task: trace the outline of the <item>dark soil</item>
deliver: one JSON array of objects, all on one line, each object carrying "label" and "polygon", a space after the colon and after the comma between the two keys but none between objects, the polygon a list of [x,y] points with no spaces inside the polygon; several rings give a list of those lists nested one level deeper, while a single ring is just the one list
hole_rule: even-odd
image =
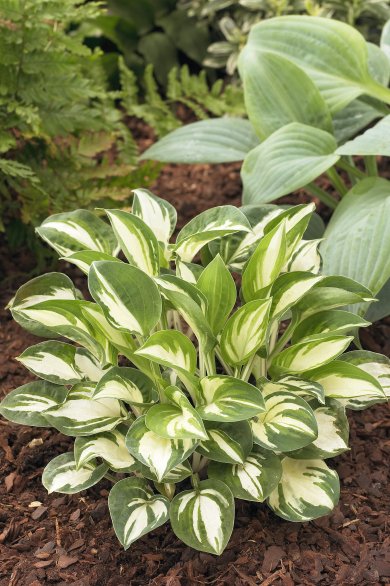
[{"label": "dark soil", "polygon": [[[46,585],[101,586],[194,586],[200,584],[235,586],[354,585],[390,585],[390,536],[388,530],[390,503],[390,484],[388,475],[390,414],[387,406],[377,406],[363,412],[349,412],[351,427],[350,451],[331,462],[339,474],[342,486],[340,503],[331,516],[309,523],[289,523],[278,518],[263,504],[237,502],[235,528],[229,545],[220,558],[197,552],[181,544],[167,525],[140,539],[125,553],[113,533],[107,509],[107,497],[110,484],[105,481],[85,492],[74,496],[56,495],[48,496],[40,481],[42,469],[54,456],[71,449],[72,440],[52,430],[22,427],[0,419],[0,586],[42,586]],[[166,166],[152,190],[177,205],[181,225],[201,211],[215,205],[240,203],[239,163],[227,165]],[[32,379],[13,358],[38,340],[20,329],[4,310],[0,310],[0,396]],[[9,276],[8,285],[0,299],[2,308],[14,292],[16,286],[27,279],[20,274],[33,267],[27,252],[14,259],[4,252],[0,257],[0,271]],[[390,322],[389,318],[362,332],[363,347],[390,355]],[[138,138],[145,148],[153,138],[140,124]],[[304,193],[286,200],[295,203],[309,200]]]}]

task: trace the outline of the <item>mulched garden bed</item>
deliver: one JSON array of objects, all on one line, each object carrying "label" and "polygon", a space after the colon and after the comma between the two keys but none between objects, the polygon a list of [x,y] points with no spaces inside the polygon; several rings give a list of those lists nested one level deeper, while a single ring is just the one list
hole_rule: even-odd
[{"label": "mulched garden bed", "polygon": [[[108,514],[107,497],[110,484],[107,480],[77,496],[55,495],[48,496],[40,481],[42,469],[54,456],[69,450],[73,440],[54,431],[18,426],[4,420],[0,420],[0,586],[43,586],[47,584],[82,586],[194,586],[199,584],[263,586],[390,584],[390,536],[388,530],[390,503],[390,484],[388,475],[390,414],[387,406],[381,405],[362,412],[349,412],[351,428],[351,451],[330,462],[340,474],[342,488],[340,503],[331,516],[305,524],[286,522],[278,518],[263,504],[238,502],[235,527],[231,542],[220,558],[192,550],[178,540],[167,525],[137,541],[127,552],[123,551],[113,532]],[[180,225],[204,209],[215,205],[240,203],[239,163],[230,165],[165,166],[152,190],[178,206]],[[39,341],[21,329],[4,310],[0,309],[0,396],[32,379],[27,371],[14,360],[26,347]],[[367,349],[390,355],[390,320],[386,319],[362,332],[362,342]],[[20,272],[19,259],[11,259],[4,248],[0,260],[2,273]],[[0,306],[4,306],[22,280],[19,274],[1,295]],[[151,135],[140,126],[138,138],[144,148],[151,142]],[[283,199],[290,202],[309,201],[303,192],[298,197]]]}]

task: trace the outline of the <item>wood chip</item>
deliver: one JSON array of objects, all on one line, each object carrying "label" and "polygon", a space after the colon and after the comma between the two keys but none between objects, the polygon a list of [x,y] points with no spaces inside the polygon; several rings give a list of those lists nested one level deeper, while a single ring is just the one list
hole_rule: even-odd
[{"label": "wood chip", "polygon": [[64,569],[78,562],[80,558],[75,557],[71,557],[66,555],[61,555],[58,560],[57,562],[57,566],[62,569]]}]

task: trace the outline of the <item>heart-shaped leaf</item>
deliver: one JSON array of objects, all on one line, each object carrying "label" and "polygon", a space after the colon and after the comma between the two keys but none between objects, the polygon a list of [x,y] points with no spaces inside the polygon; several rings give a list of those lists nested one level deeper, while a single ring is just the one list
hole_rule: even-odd
[{"label": "heart-shaped leaf", "polygon": [[101,433],[97,435],[86,437],[77,437],[74,446],[74,455],[78,470],[87,463],[98,458],[102,458],[111,469],[120,472],[127,472],[135,468],[137,464],[134,458],[128,451],[125,444],[125,434],[126,428],[122,429],[117,429]]},{"label": "heart-shaped leaf", "polygon": [[197,452],[202,454],[211,460],[226,463],[238,463],[242,464],[251,451],[253,446],[253,441],[251,427],[247,421],[242,421],[231,423],[225,423],[210,421],[205,421],[205,426],[208,438],[202,441],[197,448]]},{"label": "heart-shaped leaf", "polygon": [[53,458],[45,468],[42,475],[42,483],[49,493],[56,492],[67,494],[74,494],[90,487],[96,484],[103,478],[109,467],[105,464],[100,464],[90,461],[83,466],[78,468],[74,459],[73,453],[66,453]]}]

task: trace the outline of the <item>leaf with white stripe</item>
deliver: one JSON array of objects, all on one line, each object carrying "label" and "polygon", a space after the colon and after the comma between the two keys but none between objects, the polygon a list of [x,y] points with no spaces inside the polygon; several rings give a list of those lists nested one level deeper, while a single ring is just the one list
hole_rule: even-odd
[{"label": "leaf with white stripe", "polygon": [[159,247],[157,239],[151,228],[140,218],[133,214],[120,210],[106,210],[114,232],[120,246],[130,264],[136,266],[150,276],[156,276],[159,272]]},{"label": "leaf with white stripe", "polygon": [[183,262],[190,262],[201,248],[213,240],[231,233],[242,231],[248,232],[252,231],[250,225],[244,214],[237,207],[227,205],[209,209],[203,212],[190,221],[178,234],[174,250]]},{"label": "leaf with white stripe", "polygon": [[132,455],[128,452],[125,442],[126,426],[123,430],[119,428],[96,435],[85,437],[77,437],[74,446],[74,456],[78,469],[92,460],[93,461],[97,458],[102,458],[111,469],[118,472],[128,472],[136,468],[137,463]]},{"label": "leaf with white stripe", "polygon": [[387,400],[384,391],[376,378],[358,366],[339,360],[338,360],[305,374],[311,379],[321,384],[327,397],[336,399],[348,408],[358,410],[363,409],[373,404],[384,402]]},{"label": "leaf with white stripe", "polygon": [[196,350],[192,342],[182,332],[175,330],[162,330],[152,334],[143,345],[135,353],[135,354],[157,363],[171,368],[185,371],[191,374],[195,372],[197,360],[197,355]]},{"label": "leaf with white stripe", "polygon": [[86,302],[80,307],[84,316],[91,325],[100,338],[107,339],[115,348],[120,349],[122,353],[132,347],[133,342],[131,334],[122,331],[111,325],[106,318],[101,307],[96,303],[90,302]]},{"label": "leaf with white stripe", "polygon": [[269,232],[260,240],[245,269],[242,276],[242,290],[245,301],[251,301],[261,294],[260,292],[268,289],[271,284],[275,281],[286,261],[287,244],[286,235],[286,220],[284,220]]},{"label": "leaf with white stripe", "polygon": [[193,474],[193,471],[191,465],[187,459],[173,468],[161,479],[159,480],[154,472],[147,466],[138,461],[136,465],[135,471],[140,473],[144,477],[156,483],[165,483],[176,484],[184,480]]},{"label": "leaf with white stripe", "polygon": [[264,410],[264,401],[261,393],[259,389],[248,383],[234,377],[225,375],[211,375],[201,379],[196,409],[202,418],[211,421],[232,422],[245,420]]},{"label": "leaf with white stripe", "polygon": [[120,263],[121,261],[117,258],[109,254],[101,252],[88,250],[85,250],[73,253],[68,256],[64,257],[60,257],[60,260],[64,260],[76,266],[83,272],[88,275],[89,270],[93,262],[100,261],[111,261]]},{"label": "leaf with white stripe", "polygon": [[270,370],[271,374],[296,373],[304,372],[321,366],[333,360],[344,352],[353,340],[353,336],[349,336],[326,334],[318,334],[297,343],[285,349],[273,359]]},{"label": "leaf with white stripe", "polygon": [[286,263],[295,251],[308,227],[311,220],[313,220],[313,213],[315,210],[315,203],[303,204],[289,207],[281,211],[281,213],[270,220],[265,226],[264,233],[267,234],[285,221],[286,237]]},{"label": "leaf with white stripe", "polygon": [[304,460],[298,460],[286,457],[282,461],[282,477],[278,486],[269,497],[268,503],[274,513],[286,520],[300,522],[312,520],[329,514],[338,503],[340,491],[339,479],[337,473],[329,468],[322,459]]},{"label": "leaf with white stripe", "polygon": [[152,431],[148,429],[145,423],[145,417],[139,417],[132,425],[129,430],[126,437],[126,445],[129,451],[135,458],[148,467],[156,476],[159,483],[174,468],[179,464],[188,458],[188,456],[194,452],[199,442],[193,439],[173,439],[163,438],[157,435]]},{"label": "leaf with white stripe", "polygon": [[57,384],[74,384],[82,381],[84,377],[77,367],[75,358],[76,352],[76,346],[53,340],[39,343],[26,349],[17,359],[20,362],[34,374],[50,382]]},{"label": "leaf with white stripe", "polygon": [[170,386],[164,389],[164,394],[168,402],[161,403],[153,406],[146,412],[145,422],[148,428],[160,437],[175,439],[207,439],[207,434],[200,416],[193,407],[183,392],[178,387]]},{"label": "leaf with white stripe", "polygon": [[[97,400],[90,398],[84,398],[82,392],[85,387],[84,385],[76,385],[72,390],[71,395],[66,402],[58,406],[45,411],[44,416],[48,423],[66,435],[75,436],[85,436],[92,435],[113,429],[122,421],[127,418],[127,413],[121,405],[119,401],[115,399],[103,399]],[[75,391],[80,392],[79,396],[74,395]]]},{"label": "leaf with white stripe", "polygon": [[214,334],[218,334],[225,323],[234,306],[237,295],[237,289],[233,278],[219,254],[206,266],[198,280],[197,286],[207,299],[206,313],[206,317]]},{"label": "leaf with white stripe", "polygon": [[313,409],[318,428],[318,437],[310,444],[296,451],[288,453],[290,457],[300,459],[313,459],[318,458],[323,459],[332,458],[348,450],[349,428],[348,420],[345,414],[345,408],[336,401],[330,400],[327,405],[318,407]]},{"label": "leaf with white stripe", "polygon": [[108,466],[104,463],[100,464],[90,461],[83,466],[78,468],[74,459],[73,453],[66,453],[53,458],[45,468],[42,475],[42,482],[49,494],[56,492],[66,494],[74,494],[87,489],[96,484],[102,479],[108,470]]},{"label": "leaf with white stripe", "polygon": [[364,350],[356,350],[342,355],[341,360],[357,366],[361,369],[375,378],[382,388],[387,397],[390,398],[390,359],[384,355]]},{"label": "leaf with white stripe", "polygon": [[13,422],[31,426],[44,427],[48,426],[46,419],[43,417],[43,413],[49,409],[65,402],[69,391],[65,386],[58,385],[45,381],[40,380],[25,384],[7,394],[0,404],[0,413],[7,419]]},{"label": "leaf with white stripe", "polygon": [[176,258],[176,274],[179,278],[192,284],[196,285],[201,273],[204,269],[201,265],[193,263],[187,263],[183,262]]},{"label": "leaf with white stripe", "polygon": [[351,312],[340,310],[326,310],[315,314],[300,322],[293,333],[292,342],[293,343],[316,334],[343,333],[352,332],[355,328],[366,327],[371,323]]},{"label": "leaf with white stripe", "polygon": [[109,494],[108,502],[111,518],[116,535],[126,551],[132,543],[144,535],[165,523],[169,517],[169,500],[165,497],[161,495],[155,495],[145,480],[140,478],[125,478],[114,485]]},{"label": "leaf with white stripe", "polygon": [[128,404],[139,407],[146,407],[158,401],[159,396],[154,383],[148,376],[139,370],[131,367],[122,367],[114,366],[107,371],[98,383],[93,393],[93,398],[98,400],[111,398],[123,401]]},{"label": "leaf with white stripe", "polygon": [[318,429],[316,420],[313,411],[309,405],[304,399],[289,391],[279,390],[265,396],[265,411],[257,415],[251,422],[254,442],[269,450],[284,452],[293,451],[311,443],[318,436]]},{"label": "leaf with white stripe", "polygon": [[343,307],[347,305],[359,303],[363,300],[363,296],[355,292],[349,291],[339,287],[323,286],[326,277],[319,286],[310,291],[301,299],[299,303],[295,305],[292,311],[293,313],[300,321],[321,311],[334,309],[339,307]]},{"label": "leaf with white stripe", "polygon": [[91,267],[88,279],[88,285],[92,296],[102,308],[108,321],[116,328],[141,335],[148,335],[160,319],[162,307],[161,296],[155,283],[149,276],[138,268],[133,266],[106,261],[94,262]]},{"label": "leaf with white stripe", "polygon": [[312,240],[302,240],[297,246],[286,267],[287,271],[307,271],[317,275],[320,271],[322,266],[322,259],[318,249],[318,248],[323,239],[316,239]]},{"label": "leaf with white stripe", "polygon": [[280,481],[282,469],[279,457],[270,451],[261,450],[256,447],[248,456],[243,463],[235,464],[224,464],[217,462],[211,462],[208,467],[208,474],[210,478],[220,480],[226,484],[231,490],[235,498],[257,502],[263,502],[276,487]]},{"label": "leaf with white stripe", "polygon": [[87,210],[78,209],[73,211],[61,213],[52,215],[43,222],[36,230],[40,237],[59,253],[60,256],[65,257],[82,250],[92,250],[109,254],[114,257],[117,249],[117,243],[114,235],[108,224],[91,212]]},{"label": "leaf with white stripe", "polygon": [[103,377],[104,371],[100,364],[94,356],[87,350],[83,348],[77,348],[75,356],[75,363],[76,367],[82,374],[84,380],[93,382],[97,382]]},{"label": "leaf with white stripe", "polygon": [[208,438],[202,441],[197,448],[197,451],[211,460],[224,463],[238,463],[242,464],[251,451],[253,446],[253,441],[251,427],[247,421],[242,421],[230,423],[225,423],[210,421],[205,421],[205,426]]},{"label": "leaf with white stripe", "polygon": [[177,218],[177,214],[175,208],[167,201],[156,196],[146,189],[135,189],[133,198],[132,213],[141,218],[144,222],[153,232],[160,243],[167,244],[176,226]]},{"label": "leaf with white stripe", "polygon": [[231,491],[223,482],[213,479],[200,481],[196,489],[182,492],[175,496],[170,505],[170,518],[173,531],[185,544],[199,551],[220,555],[226,547],[232,533],[234,522],[234,498]]},{"label": "leaf with white stripe", "polygon": [[316,399],[319,403],[324,404],[325,400],[324,390],[320,384],[313,381],[290,375],[288,375],[279,379],[276,383],[267,381],[267,382],[263,387],[258,380],[258,385],[262,392],[263,396],[265,396],[277,390],[285,390],[292,392],[301,397],[311,397]]},{"label": "leaf with white stripe", "polygon": [[22,285],[17,291],[14,297],[8,305],[16,322],[28,331],[38,336],[51,338],[55,337],[54,333],[42,324],[34,320],[19,313],[21,309],[36,305],[44,301],[53,300],[75,300],[77,297],[76,290],[73,283],[66,275],[52,272],[35,278]]},{"label": "leaf with white stripe", "polygon": [[232,365],[237,365],[244,364],[250,357],[254,355],[265,342],[268,325],[268,318],[272,299],[251,300],[240,308],[230,317],[222,331],[220,342],[221,353],[225,361]]},{"label": "leaf with white stripe", "polygon": [[281,275],[277,278],[272,287],[271,292],[272,299],[271,314],[272,319],[279,319],[294,305],[312,288],[321,281],[324,277],[314,275],[308,272],[289,272]]}]

